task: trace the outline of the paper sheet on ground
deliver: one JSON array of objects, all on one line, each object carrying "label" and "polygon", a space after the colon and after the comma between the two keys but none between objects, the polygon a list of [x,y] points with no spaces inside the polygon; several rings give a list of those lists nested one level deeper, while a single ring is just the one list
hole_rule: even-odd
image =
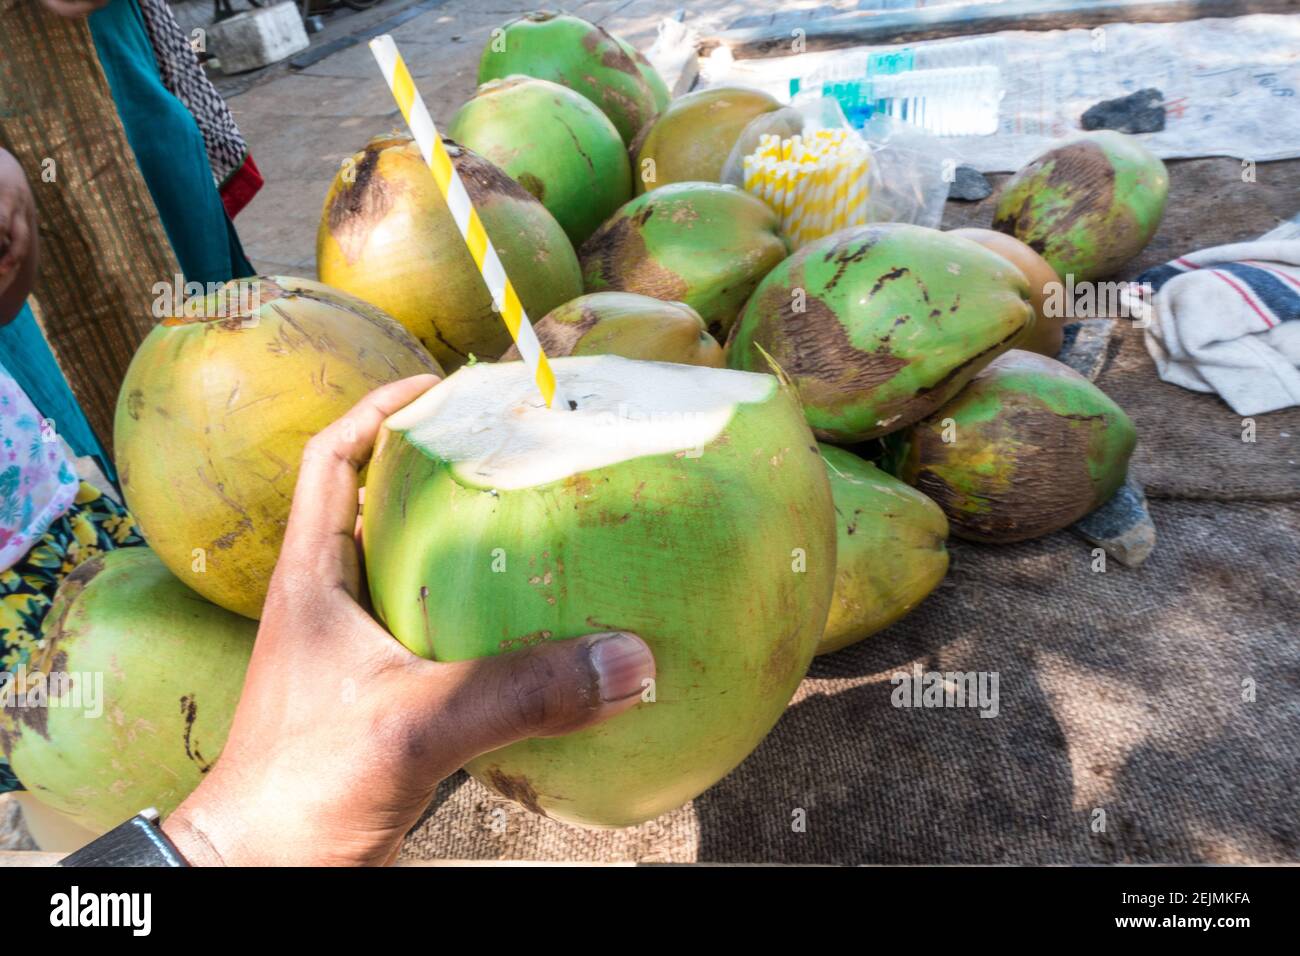
[{"label": "paper sheet on ground", "polygon": [[[960,159],[986,172],[1017,170],[1055,138],[1078,128],[1080,114],[1094,103],[1153,86],[1163,91],[1167,114],[1165,130],[1141,137],[1161,157],[1230,156],[1259,162],[1300,156],[1300,15],[1258,15],[1162,24],[1110,24],[1096,30],[1010,31],[997,34],[1005,59],[1000,63],[1006,92],[1000,107],[998,134],[940,139]],[[761,87],[788,102],[790,78],[809,75],[835,58],[862,58],[869,48],[859,47],[784,57],[729,61],[726,53],[702,60],[699,87],[736,83]]]}]

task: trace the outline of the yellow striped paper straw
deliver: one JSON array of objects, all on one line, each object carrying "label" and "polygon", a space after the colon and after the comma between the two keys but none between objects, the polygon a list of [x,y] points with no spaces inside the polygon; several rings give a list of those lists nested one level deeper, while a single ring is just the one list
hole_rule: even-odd
[{"label": "yellow striped paper straw", "polygon": [[496,309],[502,317],[523,360],[529,368],[548,407],[571,408],[556,380],[531,324],[459,176],[391,35],[382,35],[371,40],[369,46],[454,219],[487,286]]}]

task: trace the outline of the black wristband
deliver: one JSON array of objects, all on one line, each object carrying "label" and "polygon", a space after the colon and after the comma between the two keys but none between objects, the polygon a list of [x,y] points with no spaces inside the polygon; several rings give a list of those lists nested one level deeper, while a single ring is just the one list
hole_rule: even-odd
[{"label": "black wristband", "polygon": [[58,865],[65,867],[185,867],[189,865],[160,828],[160,817],[155,809],[149,808],[63,859]]}]

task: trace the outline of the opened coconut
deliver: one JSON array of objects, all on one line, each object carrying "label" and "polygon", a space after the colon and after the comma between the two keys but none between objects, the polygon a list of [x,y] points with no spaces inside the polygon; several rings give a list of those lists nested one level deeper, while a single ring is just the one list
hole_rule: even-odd
[{"label": "opened coconut", "polygon": [[626,145],[631,143],[641,129],[668,103],[669,94],[665,84],[649,61],[633,47],[593,23],[571,15],[538,10],[510,22],[494,33],[480,57],[478,83],[520,74],[554,82],[578,92],[602,110],[612,121]]},{"label": "opened coconut", "polygon": [[887,434],[922,418],[951,398],[980,370],[1015,341],[1033,314],[1025,276],[1004,258],[968,240],[909,224],[881,224],[845,229],[805,246],[772,270],[751,296],[728,344],[728,365],[737,369],[762,370],[770,357],[794,380],[815,434],[843,445]]},{"label": "opened coconut", "polygon": [[485,755],[467,766],[477,780],[532,809],[567,821],[596,826],[629,826],[668,812],[714,784],[753,750],[776,721],[796,688],[822,634],[834,581],[836,527],[827,473],[792,392],[767,375],[596,356],[555,359],[551,364],[564,391],[577,406],[571,411],[545,409],[526,365],[516,362],[466,367],[385,422],[367,479],[364,533],[367,578],[375,612],[398,640],[421,656],[452,662],[502,653],[536,642],[610,630],[634,631],[654,650],[657,681],[635,708],[598,726],[557,738],[527,740]]},{"label": "opened coconut", "polygon": [[759,90],[730,86],[709,88],[685,95],[671,102],[644,134],[637,146],[634,176],[637,192],[644,192],[670,183],[695,181],[720,182],[724,165],[733,147],[747,125],[759,115],[779,109],[780,105],[772,96]]},{"label": "opened coconut", "polygon": [[948,522],[939,506],[918,491],[848,451],[828,445],[819,446],[827,467],[836,513],[837,537],[837,561],[836,584],[824,633],[816,653],[830,653],[869,637],[905,616],[942,582],[948,567]]},{"label": "opened coconut", "polygon": [[[41,643],[20,683],[10,684],[10,693],[24,693],[27,706],[0,709],[0,740],[17,777],[36,798],[96,832],[108,831],[148,806],[168,814],[196,788],[222,751],[240,695],[257,628],[255,623],[209,603],[179,582],[147,547],[114,550],[90,559],[69,574],[59,589],[45,623]],[[38,686],[41,704],[32,707]]]},{"label": "opened coconut", "polygon": [[187,585],[220,606],[252,618],[258,617],[280,548],[304,446],[314,434],[344,414],[371,389],[419,373],[442,374],[438,364],[404,327],[368,304],[316,282],[284,277],[264,277],[229,283],[218,293],[188,301],[182,314],[157,324],[134,355],[119,393],[114,434],[121,484],[127,503],[149,543],[169,569]]},{"label": "opened coconut", "polygon": [[971,239],[1005,258],[1020,270],[1028,282],[1034,317],[1012,345],[1018,348],[1055,358],[1062,346],[1065,317],[1065,309],[1049,307],[1054,291],[1060,287],[1060,280],[1055,271],[1037,252],[1011,235],[993,230],[976,228],[963,228],[949,231],[951,235]]},{"label": "opened coconut", "polygon": [[958,397],[906,433],[899,476],[938,503],[948,517],[954,535],[974,541],[1002,543],[1031,539],[1066,527],[1107,501],[1123,483],[1136,441],[1135,427],[1124,411],[1090,381],[1062,363],[1027,351],[1013,350],[990,364]]},{"label": "opened coconut", "polygon": [[[713,367],[723,367],[722,347],[707,331],[701,318],[691,307],[679,302],[667,302],[632,293],[607,292],[582,296],[552,311],[535,324],[535,331],[544,351],[549,357],[608,354],[634,359]],[[511,361],[520,359],[518,347],[512,346],[500,360]]]},{"label": "opened coconut", "polygon": [[486,83],[454,116],[448,132],[453,139],[496,164],[542,203],[564,229],[575,248],[586,240],[607,217],[631,197],[632,187],[628,154],[617,130],[601,110],[575,91],[548,81],[524,76],[512,76]]},{"label": "opened coconut", "polygon": [[789,248],[775,213],[761,200],[733,186],[710,183],[676,183],[639,196],[624,205],[581,248],[580,257],[586,292],[625,291],[687,304],[700,314],[712,335],[723,340],[748,297],[765,275],[787,256]]},{"label": "opened coconut", "polygon": [[[510,333],[494,308],[489,291],[418,148],[409,137],[378,137],[344,163],[327,194],[317,237],[317,267],[321,281],[359,297],[390,314],[414,334],[445,368],[453,369],[474,357],[495,360],[511,345]],[[563,230],[543,205],[499,168],[470,151],[444,140],[471,200],[528,315],[539,316],[582,293],[581,278],[573,248]]]},{"label": "opened coconut", "polygon": [[1136,139],[1115,131],[1105,130],[1079,134],[1039,155],[1004,184],[996,208],[993,227],[1016,237],[1041,254],[1062,279],[1071,274],[1077,283],[1109,276],[1144,248],[1159,227],[1168,192],[1168,178],[1164,163]]}]

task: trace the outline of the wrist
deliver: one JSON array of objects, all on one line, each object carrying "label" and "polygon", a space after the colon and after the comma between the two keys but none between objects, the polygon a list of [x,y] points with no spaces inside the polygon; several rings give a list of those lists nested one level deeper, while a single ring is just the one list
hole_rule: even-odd
[{"label": "wrist", "polygon": [[163,821],[161,829],[187,863],[194,867],[223,866],[230,865],[217,845],[204,829],[188,815],[183,804]]},{"label": "wrist", "polygon": [[161,828],[189,864],[194,867],[271,865],[272,861],[262,858],[262,854],[250,852],[252,828],[248,819],[245,802],[237,799],[226,799],[218,794],[217,780],[210,776],[163,821]]}]

